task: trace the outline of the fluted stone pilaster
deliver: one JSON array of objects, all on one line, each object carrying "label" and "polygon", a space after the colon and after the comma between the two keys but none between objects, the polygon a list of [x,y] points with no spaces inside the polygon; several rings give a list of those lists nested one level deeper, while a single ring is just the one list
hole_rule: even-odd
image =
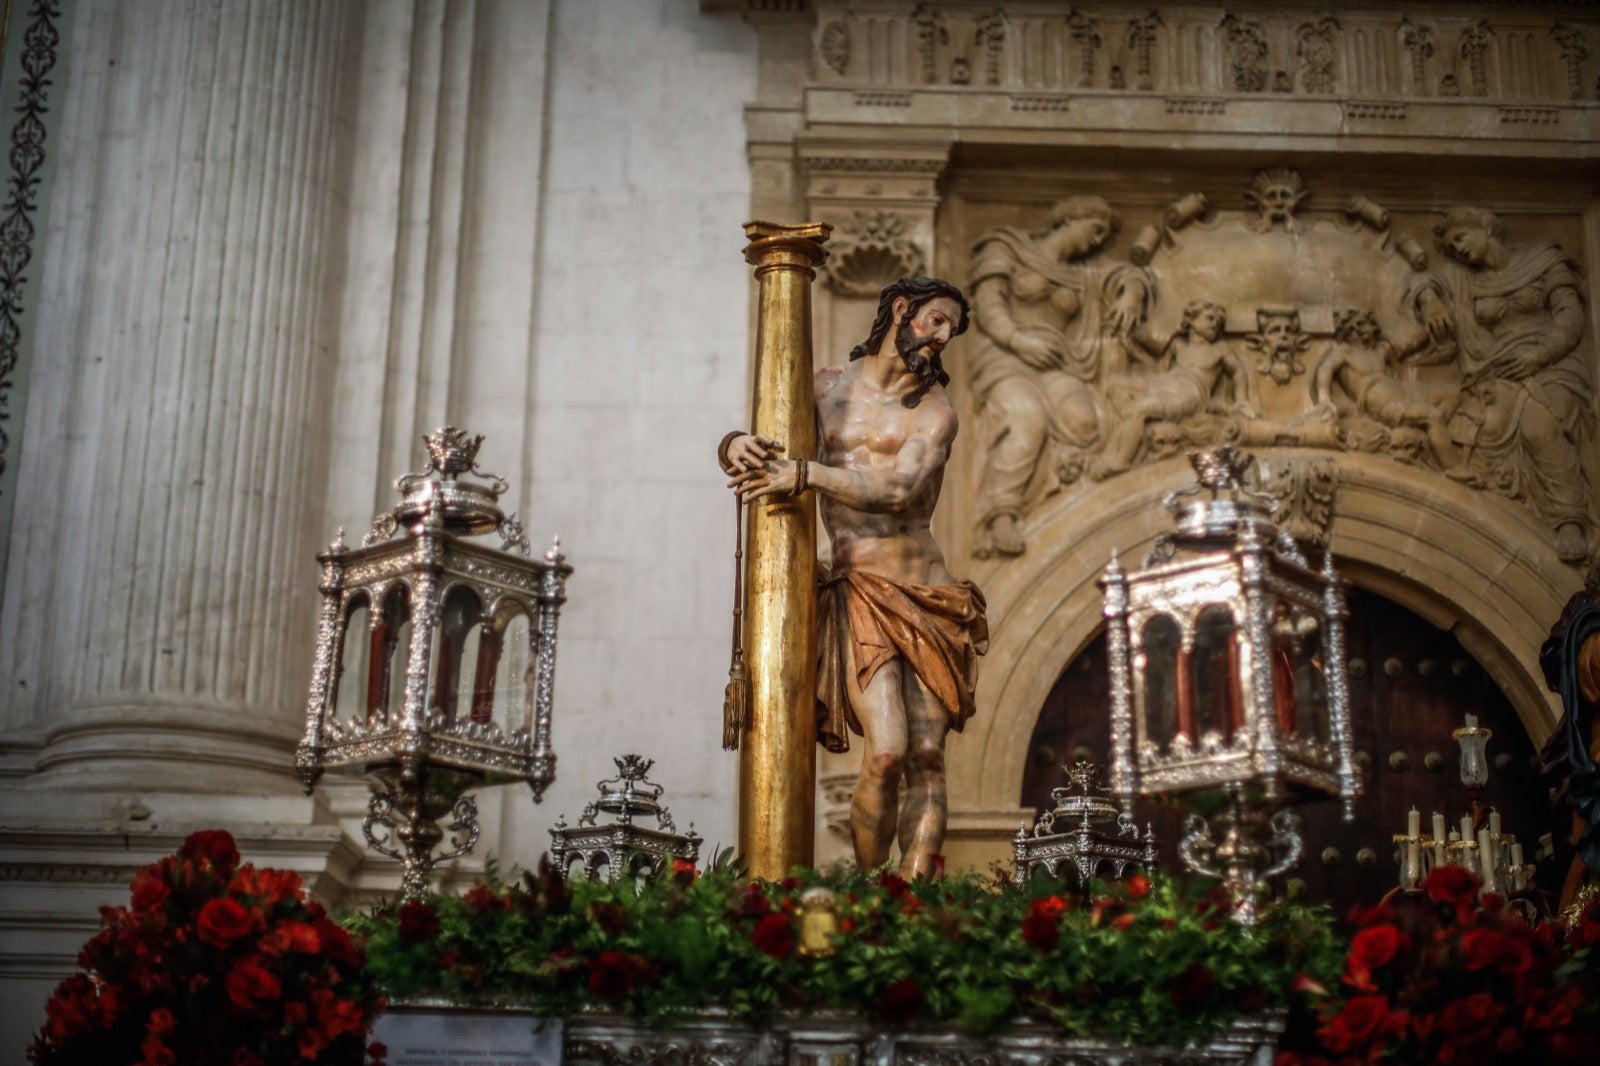
[{"label": "fluted stone pilaster", "polygon": [[37,348],[54,354],[36,377],[19,487],[18,525],[0,621],[0,672],[10,696],[7,726],[39,744],[36,782],[154,789],[288,789],[286,767],[309,656],[314,580],[307,563],[315,544],[330,365],[331,272],[338,263],[331,191],[340,165],[338,93],[348,8],[334,0],[227,0],[181,5],[100,1],[79,3],[69,39],[73,72],[62,120],[63,172],[47,236],[48,267]]}]

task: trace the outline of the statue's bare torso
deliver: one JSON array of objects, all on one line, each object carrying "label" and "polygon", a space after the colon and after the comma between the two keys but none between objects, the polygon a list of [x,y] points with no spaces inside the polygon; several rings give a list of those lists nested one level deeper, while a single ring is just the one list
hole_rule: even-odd
[{"label": "statue's bare torso", "polygon": [[884,390],[862,379],[860,362],[843,367],[821,369],[815,376],[819,463],[859,474],[867,485],[880,487],[866,499],[845,500],[825,493],[820,498],[822,519],[832,542],[834,570],[856,569],[912,584],[947,584],[953,582],[929,525],[941,488],[944,464],[957,428],[957,418],[941,387],[930,390],[914,409],[903,406],[904,389]]}]

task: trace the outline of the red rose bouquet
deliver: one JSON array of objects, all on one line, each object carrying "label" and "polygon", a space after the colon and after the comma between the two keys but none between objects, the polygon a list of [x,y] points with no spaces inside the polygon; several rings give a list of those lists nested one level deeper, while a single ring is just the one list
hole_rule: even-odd
[{"label": "red rose bouquet", "polygon": [[1592,907],[1568,923],[1531,924],[1495,894],[1478,895],[1478,878],[1456,866],[1432,870],[1418,894],[1401,896],[1355,916],[1358,931],[1353,935],[1337,995],[1322,990],[1314,1022],[1286,1041],[1277,1066],[1320,1066],[1381,1061],[1493,1064],[1514,1059],[1543,1063],[1591,1063],[1600,1060],[1600,1040],[1596,1040],[1596,943],[1600,941],[1600,907]]},{"label": "red rose bouquet", "polygon": [[320,905],[305,899],[300,877],[292,872],[242,865],[232,837],[222,830],[192,833],[177,853],[139,871],[132,882],[131,907],[102,907],[102,928],[79,953],[80,971],[61,982],[46,1007],[46,1022],[29,1051],[30,1061],[43,1066],[66,1063],[136,1063],[142,1066],[263,1066],[276,1063],[361,1064],[369,1053],[381,1062],[383,1048],[364,1039],[384,1001],[364,971],[362,954],[342,927],[330,920]]}]

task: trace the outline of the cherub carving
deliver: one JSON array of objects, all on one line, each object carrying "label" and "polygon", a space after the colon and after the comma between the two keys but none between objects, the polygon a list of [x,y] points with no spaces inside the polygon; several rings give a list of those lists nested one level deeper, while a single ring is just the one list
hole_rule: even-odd
[{"label": "cherub carving", "polygon": [[[1126,377],[1107,386],[1108,403],[1118,417],[1116,429],[1110,434],[1102,456],[1089,465],[1090,476],[1101,480],[1131,467],[1150,422],[1178,422],[1191,419],[1223,403],[1219,393],[1225,379],[1231,381],[1234,397],[1231,412],[1251,418],[1259,414],[1253,377],[1248,366],[1223,336],[1227,311],[1218,303],[1199,299],[1186,305],[1179,328],[1160,349],[1161,371],[1151,375]],[[1133,339],[1142,344],[1149,344],[1147,331],[1134,331]]]},{"label": "cherub carving", "polygon": [[1434,460],[1442,467],[1454,466],[1458,454],[1444,427],[1450,410],[1421,396],[1392,375],[1401,355],[1384,335],[1371,309],[1344,308],[1334,311],[1334,343],[1325,350],[1312,372],[1311,401],[1326,417],[1345,419],[1343,430],[1347,445],[1364,451],[1387,447],[1394,458],[1411,462],[1418,443],[1415,434],[1390,432],[1410,426],[1421,433]]}]

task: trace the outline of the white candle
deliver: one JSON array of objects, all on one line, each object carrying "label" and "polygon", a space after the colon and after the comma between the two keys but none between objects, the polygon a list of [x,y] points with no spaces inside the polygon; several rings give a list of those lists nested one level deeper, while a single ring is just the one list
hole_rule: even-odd
[{"label": "white candle", "polygon": [[1491,808],[1489,815],[1489,831],[1492,837],[1498,839],[1501,834],[1501,820],[1497,810]]},{"label": "white candle", "polygon": [[1465,727],[1469,729],[1476,728],[1478,721],[1476,716],[1472,714],[1467,714],[1465,717]]},{"label": "white candle", "polygon": [[1414,807],[1408,812],[1408,828],[1407,835],[1412,838],[1416,838],[1420,836],[1420,812]]},{"label": "white candle", "polygon": [[1480,866],[1483,885],[1482,890],[1488,892],[1497,892],[1499,888],[1495,875],[1494,846],[1488,829],[1480,830],[1478,838]]},{"label": "white candle", "polygon": [[1469,841],[1475,838],[1475,834],[1472,815],[1463,815],[1460,824],[1461,839]]},{"label": "white candle", "polygon": [[1446,840],[1446,821],[1443,814],[1437,811],[1432,814],[1432,823],[1433,837],[1436,842],[1441,843]]},{"label": "white candle", "polygon": [[1512,872],[1512,891],[1521,891],[1525,886],[1524,857],[1522,847],[1519,842],[1514,842],[1510,845]]}]

